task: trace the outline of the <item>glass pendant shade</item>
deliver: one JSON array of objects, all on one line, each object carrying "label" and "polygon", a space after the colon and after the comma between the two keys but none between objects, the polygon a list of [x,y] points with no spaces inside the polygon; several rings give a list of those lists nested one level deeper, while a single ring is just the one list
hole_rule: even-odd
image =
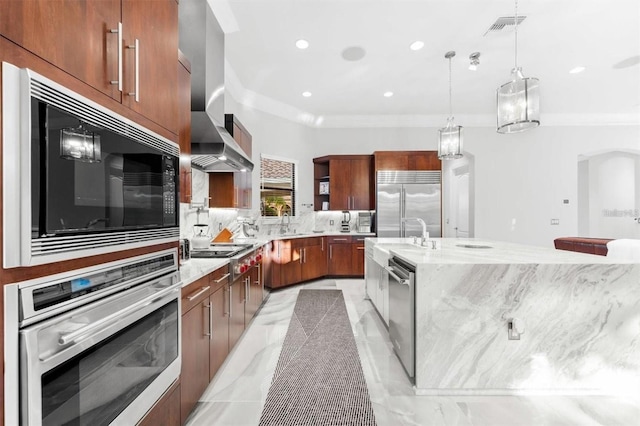
[{"label": "glass pendant shade", "polygon": [[512,133],[521,132],[539,126],[540,122],[539,95],[539,80],[535,78],[524,78],[520,68],[516,68],[512,70],[512,80],[498,88],[497,93],[497,129],[498,133]]},{"label": "glass pendant shade", "polygon": [[87,130],[81,125],[76,128],[65,128],[60,131],[60,158],[92,163],[101,161],[101,154],[100,135]]},{"label": "glass pendant shade", "polygon": [[449,117],[446,127],[438,129],[438,159],[454,159],[463,157],[462,151],[463,149],[463,127],[461,126],[454,125],[453,121],[453,117]]}]

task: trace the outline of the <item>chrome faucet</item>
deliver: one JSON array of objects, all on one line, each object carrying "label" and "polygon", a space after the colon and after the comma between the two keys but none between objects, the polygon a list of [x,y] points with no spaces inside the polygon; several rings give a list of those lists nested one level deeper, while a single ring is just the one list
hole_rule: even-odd
[{"label": "chrome faucet", "polygon": [[[286,213],[283,213],[280,226],[280,234],[284,234],[285,232],[289,232],[290,226],[290,218],[289,214],[285,212]],[[284,221],[285,217],[287,218],[287,221],[286,230],[284,226]]]},{"label": "chrome faucet", "polygon": [[421,244],[422,246],[424,244],[428,237],[426,224],[424,220],[420,218],[404,218],[401,220],[405,221],[414,220],[420,223],[422,227],[422,231]]}]

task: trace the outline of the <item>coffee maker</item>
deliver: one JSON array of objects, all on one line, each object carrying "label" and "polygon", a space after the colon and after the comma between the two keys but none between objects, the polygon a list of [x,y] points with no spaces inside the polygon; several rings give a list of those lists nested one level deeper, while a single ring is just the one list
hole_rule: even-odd
[{"label": "coffee maker", "polygon": [[349,211],[343,211],[342,214],[341,228],[340,232],[350,232],[350,224],[351,216]]}]

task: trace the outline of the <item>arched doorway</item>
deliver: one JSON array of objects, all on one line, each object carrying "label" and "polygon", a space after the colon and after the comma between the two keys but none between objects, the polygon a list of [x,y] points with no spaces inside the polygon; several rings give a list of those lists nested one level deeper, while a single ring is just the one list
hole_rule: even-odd
[{"label": "arched doorway", "polygon": [[583,236],[620,239],[621,238],[640,239],[640,152],[618,150],[595,153],[591,155],[579,156],[578,161],[578,234]]},{"label": "arched doorway", "polygon": [[475,222],[474,217],[474,168],[475,160],[473,155],[466,152],[462,158],[454,160],[447,160],[442,163],[443,176],[442,181],[443,191],[443,237],[452,238],[471,238],[475,236],[474,225]]}]

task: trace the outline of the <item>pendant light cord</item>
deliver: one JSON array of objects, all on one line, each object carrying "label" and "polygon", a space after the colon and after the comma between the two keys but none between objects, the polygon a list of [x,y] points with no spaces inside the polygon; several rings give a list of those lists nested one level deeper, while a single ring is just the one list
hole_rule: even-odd
[{"label": "pendant light cord", "polygon": [[515,28],[515,53],[514,58],[515,56],[515,68],[517,71],[518,65],[518,56],[517,58],[518,50],[518,30],[517,32],[518,24],[518,0],[515,0],[515,24],[514,22]]},{"label": "pendant light cord", "polygon": [[450,112],[449,116],[451,119],[452,115],[452,78],[451,76],[452,74],[451,57],[449,57],[449,100]]}]

